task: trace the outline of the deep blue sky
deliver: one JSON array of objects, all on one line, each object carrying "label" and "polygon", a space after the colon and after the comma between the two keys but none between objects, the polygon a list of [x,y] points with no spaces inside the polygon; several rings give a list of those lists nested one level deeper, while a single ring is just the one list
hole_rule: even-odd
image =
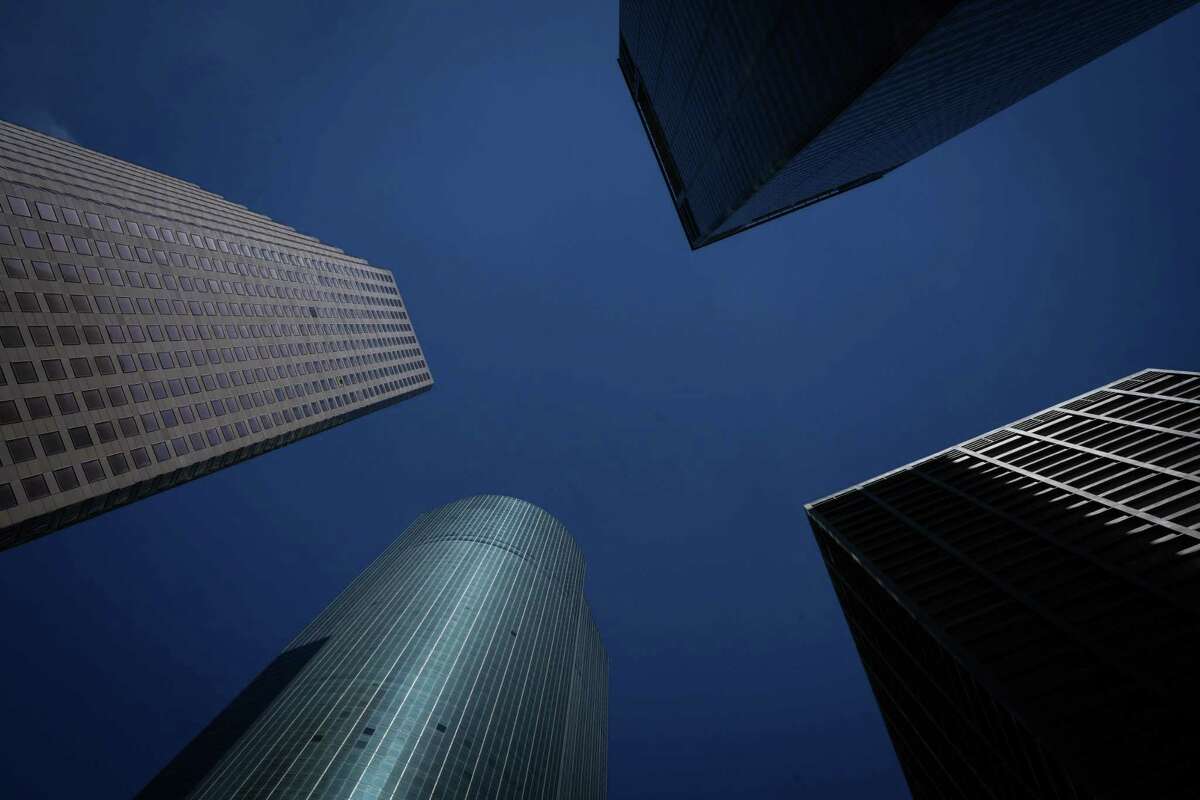
[{"label": "deep blue sky", "polygon": [[418,513],[467,494],[494,492],[526,497],[563,519],[586,553],[589,595],[611,659],[611,798],[907,797],[904,783],[802,511],[804,503],[1146,366],[1199,369],[1197,237],[1200,118],[1200,11],[1187,12],[870,186],[692,254],[688,249],[615,62],[617,3],[388,2],[365,4],[195,4],[27,3],[0,24],[0,116],[70,136],[82,144],[194,182],[395,271],[438,385],[422,397],[0,555],[0,794],[6,798],[129,797]]}]

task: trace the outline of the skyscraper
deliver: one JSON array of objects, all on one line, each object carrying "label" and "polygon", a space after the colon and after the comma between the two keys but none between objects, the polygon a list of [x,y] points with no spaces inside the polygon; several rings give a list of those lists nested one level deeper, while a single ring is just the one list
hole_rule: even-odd
[{"label": "skyscraper", "polygon": [[809,519],[914,798],[1194,798],[1193,758],[1199,741],[1195,680],[1200,671],[1200,373],[1147,370],[807,506]]},{"label": "skyscraper", "polygon": [[1186,8],[1196,0],[1062,0],[1058,2],[970,0],[852,0],[672,2],[668,0],[620,0],[619,63],[691,246],[697,248],[874,180]]},{"label": "skyscraper", "polygon": [[429,388],[433,382],[392,274],[188,183],[0,121],[0,530],[0,549],[12,547],[75,522],[333,426]]},{"label": "skyscraper", "polygon": [[543,510],[513,497],[480,496],[463,499],[421,516],[300,635],[138,795],[139,800],[203,800],[274,797],[349,800],[396,798],[602,798],[606,796],[608,660],[583,593],[584,565],[580,551],[563,525]]}]

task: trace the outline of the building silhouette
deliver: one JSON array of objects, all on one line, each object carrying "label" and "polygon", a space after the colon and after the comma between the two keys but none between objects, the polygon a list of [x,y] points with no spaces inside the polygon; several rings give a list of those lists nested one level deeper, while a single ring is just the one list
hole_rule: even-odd
[{"label": "building silhouette", "polygon": [[697,248],[874,180],[1193,4],[1194,0],[1062,0],[1058,2],[969,0],[831,0],[686,3],[666,0],[620,0],[619,62],[691,247]]},{"label": "building silhouette", "polygon": [[1195,680],[1200,671],[1200,373],[1150,369],[807,506],[809,519],[914,798],[1194,798],[1192,759],[1197,743]]},{"label": "building silhouette", "polygon": [[185,182],[20,127],[0,122],[0,515],[0,549],[12,547],[75,522],[333,426],[429,388],[433,382],[392,274]]},{"label": "building silhouette", "polygon": [[138,795],[138,799],[283,798],[604,798],[606,794],[608,659],[583,594],[584,564],[578,548],[560,521],[530,503],[506,497],[480,496],[460,500],[421,516]]}]

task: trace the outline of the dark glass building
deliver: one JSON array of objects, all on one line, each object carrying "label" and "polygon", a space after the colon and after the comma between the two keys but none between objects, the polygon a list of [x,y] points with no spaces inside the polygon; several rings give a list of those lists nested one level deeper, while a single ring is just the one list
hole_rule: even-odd
[{"label": "dark glass building", "polygon": [[1151,370],[1132,376],[808,506],[809,519],[913,795],[917,798],[1195,798],[1193,759],[1200,741],[1196,681],[1200,671],[1200,373]]},{"label": "dark glass building", "polygon": [[619,62],[691,246],[695,249],[781,215],[870,182],[1193,4],[1194,0],[1061,0],[1057,2],[972,0],[778,0],[681,2],[670,0],[621,0]]},{"label": "dark glass building", "polygon": [[295,798],[346,800],[397,798],[602,798],[606,797],[608,659],[583,594],[584,564],[578,548],[560,521],[530,503],[506,497],[482,496],[459,500],[420,517],[137,795],[140,800]]}]

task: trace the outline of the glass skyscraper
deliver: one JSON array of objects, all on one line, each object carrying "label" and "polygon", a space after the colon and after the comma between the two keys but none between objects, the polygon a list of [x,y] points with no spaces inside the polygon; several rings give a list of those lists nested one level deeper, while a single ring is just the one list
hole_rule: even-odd
[{"label": "glass skyscraper", "polygon": [[778,0],[682,2],[671,0],[620,0],[619,62],[691,247],[698,248],[758,224],[872,181],[1186,8],[1196,0],[1016,0],[1000,3],[989,0]]},{"label": "glass skyscraper", "polygon": [[386,798],[602,798],[606,797],[608,660],[583,593],[584,565],[580,551],[563,525],[539,507],[509,497],[479,496],[458,501],[421,516],[300,635],[138,795],[138,799],[323,798],[327,800],[382,800]]},{"label": "glass skyscraper", "polygon": [[1149,369],[807,506],[809,519],[914,798],[1195,798],[1194,760],[1200,738],[1196,681],[1200,671],[1200,373]]},{"label": "glass skyscraper", "polygon": [[433,381],[392,274],[185,182],[19,127],[0,122],[0,549],[12,547],[75,522],[376,410],[429,388]]}]

